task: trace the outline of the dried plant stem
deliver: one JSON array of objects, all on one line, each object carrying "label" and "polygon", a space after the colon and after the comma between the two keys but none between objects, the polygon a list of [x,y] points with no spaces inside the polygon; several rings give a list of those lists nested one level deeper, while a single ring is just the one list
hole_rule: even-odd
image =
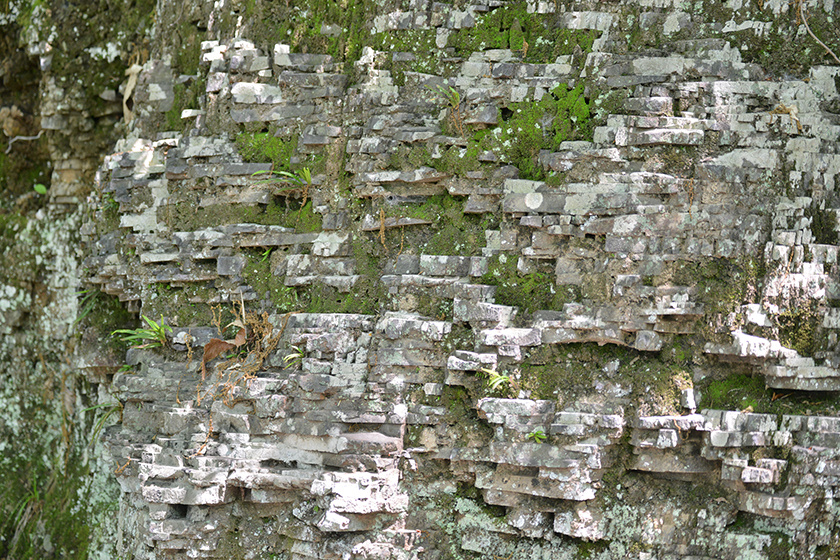
[{"label": "dried plant stem", "polygon": [[380,222],[379,235],[380,241],[387,255],[388,253],[388,249],[385,240],[385,213],[384,209],[380,209]]},{"label": "dried plant stem", "polygon": [[191,459],[204,454],[211,436],[213,429],[212,414],[209,417],[209,424],[205,440],[195,453],[187,457],[187,459]]},{"label": "dried plant stem", "polygon": [[805,9],[805,2],[802,0],[800,0],[799,4],[800,10],[800,15],[804,26],[809,35],[832,56],[837,63],[840,64],[840,58],[835,54],[831,48],[830,48],[813,33],[808,24]]},{"label": "dried plant stem", "polygon": [[9,139],[8,146],[4,154],[9,154],[11,150],[12,145],[15,141],[24,140],[28,141],[35,140],[40,138],[44,131],[42,129],[37,135],[33,136],[16,136]]}]

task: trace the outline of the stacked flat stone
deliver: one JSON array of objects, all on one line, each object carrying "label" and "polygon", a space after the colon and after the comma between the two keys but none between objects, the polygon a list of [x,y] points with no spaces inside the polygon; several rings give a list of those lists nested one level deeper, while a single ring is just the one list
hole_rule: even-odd
[{"label": "stacked flat stone", "polygon": [[[153,298],[150,286],[212,286],[212,297],[196,296],[193,303],[258,302],[258,292],[244,280],[245,249],[280,248],[270,271],[292,289],[326,285],[351,294],[361,278],[351,246],[360,239],[398,228],[431,229],[431,220],[350,212],[351,198],[419,202],[441,193],[465,198],[464,213],[498,213],[503,219],[470,254],[430,255],[412,249],[389,257],[378,282],[393,304],[376,315],[298,313],[270,318],[280,343],[248,380],[226,388],[249,364],[212,362],[202,380],[198,355],[217,332],[205,325],[176,328],[175,339],[191,341],[193,355],[132,351],[127,358],[136,372],[116,374],[108,390],[124,404],[122,422],[106,430],[111,454],[117,460],[126,555],[141,558],[230,558],[232,549],[304,559],[456,557],[465,551],[491,557],[573,557],[585,541],[602,541],[603,558],[769,558],[773,530],[794,536],[804,554],[831,545],[837,514],[833,501],[840,471],[836,418],[697,409],[692,390],[684,391],[683,415],[643,416],[633,409],[619,383],[613,394],[578,399],[476,398],[480,374],[520,366],[537,348],[581,343],[629,347],[645,360],[676,340],[699,339],[710,364],[734,362],[765,378],[770,388],[831,392],[840,390],[837,336],[819,355],[803,356],[774,339],[773,320],[796,301],[828,308],[819,327],[837,331],[836,245],[815,244],[806,210],[816,203],[831,213],[832,193],[840,170],[836,144],[840,128],[824,101],[837,98],[837,67],[813,66],[807,79],[767,80],[761,67],[743,62],[739,46],[720,38],[686,40],[643,54],[612,53],[627,7],[621,3],[587,11],[558,11],[555,3],[531,2],[527,8],[563,28],[601,32],[580,73],[571,55],[543,64],[527,63],[512,49],[487,49],[458,59],[446,47],[449,34],[470,27],[501,2],[453,7],[420,1],[370,22],[377,32],[412,29],[435,32],[435,46],[455,70],[437,75],[406,71],[400,86],[382,58],[409,59],[412,53],[383,53],[366,46],[350,77],[341,62],[320,53],[293,53],[287,44],[260,46],[243,39],[203,42],[200,67],[208,84],[200,107],[183,110],[185,133],[123,140],[100,169],[100,186],[119,206],[120,230],[90,241],[91,281],[140,312]],[[446,113],[428,91],[436,86],[457,88],[463,95],[464,125],[493,128],[508,104],[539,100],[558,85],[578,82],[626,96],[587,141],[566,142],[537,154],[541,166],[569,180],[527,180],[493,153],[480,154],[481,168],[460,176],[424,165],[390,169],[390,154],[425,146],[433,159],[467,141],[444,133]],[[268,205],[275,193],[252,175],[272,170],[270,163],[245,163],[225,130],[258,130],[263,125],[298,142],[291,164],[313,154],[341,159],[349,191],[340,193],[324,175],[315,177],[309,195],[324,224],[320,231],[301,233],[280,226],[233,222],[185,232],[163,218],[189,193],[196,208]],[[697,285],[646,285],[671,267],[763,255],[770,269],[759,303],[735,304],[744,321],[709,316]],[[496,301],[496,287],[481,283],[493,258],[515,259],[520,272],[548,263],[555,288],[605,279],[606,294],[531,313]],[[140,75],[136,132],[172,107],[173,77],[166,62],[153,62]],[[676,4],[643,2],[643,21],[670,34],[687,16]],[[451,306],[450,318],[429,318],[417,312],[417,295]],[[815,190],[814,197],[780,195],[767,187],[782,178],[795,190]],[[644,488],[664,489],[632,508],[621,501]],[[726,492],[713,499],[686,497],[686,485]],[[700,154],[690,161],[662,160],[664,151],[690,149]],[[739,513],[755,516],[754,528],[733,525]],[[612,483],[607,475],[619,470],[626,487]],[[300,359],[284,360],[294,347]]]}]

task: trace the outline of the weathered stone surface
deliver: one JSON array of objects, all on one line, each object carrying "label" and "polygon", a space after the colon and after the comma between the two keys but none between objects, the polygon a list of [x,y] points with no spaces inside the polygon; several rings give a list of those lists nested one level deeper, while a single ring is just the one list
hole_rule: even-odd
[{"label": "weathered stone surface", "polygon": [[[119,520],[93,521],[91,556],[153,559],[287,556],[291,558],[574,557],[811,558],[837,548],[833,502],[840,479],[840,427],[833,395],[840,390],[837,284],[838,70],[830,53],[815,46],[803,23],[837,52],[832,1],[787,6],[619,1],[595,5],[407,2],[398,7],[356,3],[312,15],[302,5],[163,3],[132,29],[80,5],[47,4],[2,15],[12,76],[0,90],[0,124],[6,137],[0,306],[0,353],[6,411],[0,420],[14,500],[5,509],[64,484],[77,460],[111,495],[70,484],[68,495],[92,497],[66,506],[76,519],[119,503]],[[0,538],[14,558],[28,542],[44,557],[73,555],[37,507]],[[150,326],[139,315],[173,326],[160,347],[116,353],[103,344],[113,330]],[[106,39],[89,42],[83,21],[96,21]],[[263,44],[267,28],[288,30],[281,44]],[[43,473],[39,466],[51,450],[69,451]],[[36,460],[13,460],[28,447]]]}]

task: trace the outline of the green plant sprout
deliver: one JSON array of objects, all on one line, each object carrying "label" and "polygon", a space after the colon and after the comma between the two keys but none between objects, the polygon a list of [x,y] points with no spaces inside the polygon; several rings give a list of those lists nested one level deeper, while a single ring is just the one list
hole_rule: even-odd
[{"label": "green plant sprout", "polygon": [[447,89],[439,85],[434,87],[426,87],[428,89],[442,98],[448,103],[450,111],[450,118],[456,130],[460,136],[464,137],[463,117],[460,110],[461,102],[460,93],[454,88],[450,86]]},{"label": "green plant sprout", "polygon": [[148,328],[128,329],[121,329],[111,332],[112,336],[117,335],[125,335],[120,339],[124,342],[133,343],[133,348],[147,348],[162,347],[167,344],[167,333],[172,333],[172,328],[165,324],[162,316],[159,323],[143,315],[142,316],[143,320],[147,323]]},{"label": "green plant sprout", "polygon": [[308,199],[309,190],[312,185],[312,178],[311,171],[308,167],[304,167],[298,173],[283,171],[276,171],[272,170],[264,171],[258,171],[252,174],[252,177],[257,177],[263,175],[268,175],[268,178],[257,181],[256,185],[267,185],[290,184],[293,186],[281,188],[280,193],[286,195],[298,191],[302,192],[302,199],[301,208],[305,205]]},{"label": "green plant sprout", "polygon": [[[312,181],[311,172],[309,168],[305,167],[299,173],[284,171],[265,170],[254,172],[251,177],[255,178],[266,174],[268,177],[257,181],[257,184],[277,184],[290,183],[301,187],[306,186],[310,186]],[[292,187],[287,190],[297,190],[297,187]]]},{"label": "green plant sprout", "polygon": [[93,309],[95,304],[95,298],[98,292],[92,289],[75,292],[77,296],[84,296],[79,305],[81,309],[78,314],[73,324],[75,326],[86,318]]},{"label": "green plant sprout", "polygon": [[460,98],[460,94],[455,88],[451,87],[445,88],[440,85],[433,87],[428,87],[426,88],[438,95],[448,102],[451,108],[456,108],[460,106],[461,99]]},{"label": "green plant sprout", "polygon": [[301,364],[305,354],[303,348],[298,346],[292,346],[293,351],[286,355],[283,359],[285,366],[288,367]]},{"label": "green plant sprout", "polygon": [[47,194],[47,187],[43,184],[39,183],[35,183],[33,186],[33,190],[37,193],[41,195],[43,195]]},{"label": "green plant sprout", "polygon": [[537,428],[532,431],[526,435],[526,438],[531,440],[537,443],[543,443],[547,438],[547,436],[542,428]]},{"label": "green plant sprout", "polygon": [[90,442],[91,448],[95,444],[106,420],[116,411],[122,411],[123,405],[119,401],[115,403],[105,403],[85,408],[80,412],[85,412],[93,410],[103,409],[108,408],[105,412],[98,420],[94,426]]},{"label": "green plant sprout", "polygon": [[481,372],[485,373],[488,377],[486,382],[487,386],[491,391],[495,391],[504,385],[511,385],[511,380],[509,375],[501,374],[494,370],[482,367]]},{"label": "green plant sprout", "polygon": [[271,248],[267,248],[266,250],[261,253],[262,257],[260,261],[261,263],[267,261],[270,256],[272,250]]},{"label": "green plant sprout", "polygon": [[311,171],[308,167],[303,167],[298,176],[299,179],[303,181],[301,182],[306,185],[311,186],[312,182]]},{"label": "green plant sprout", "polygon": [[[20,529],[26,526],[36,509],[42,506],[42,498],[38,490],[38,485],[37,478],[33,477],[31,490],[27,490],[26,494],[15,504],[12,514],[7,519],[0,527],[5,533],[6,527],[15,527],[15,535],[21,532]],[[17,538],[13,538],[9,550],[14,551],[17,545]]]}]

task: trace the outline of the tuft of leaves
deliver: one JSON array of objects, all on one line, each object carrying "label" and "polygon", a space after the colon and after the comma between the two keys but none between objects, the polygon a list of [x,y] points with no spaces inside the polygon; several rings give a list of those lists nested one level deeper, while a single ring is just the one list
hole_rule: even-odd
[{"label": "tuft of leaves", "polygon": [[542,428],[537,428],[532,431],[526,435],[526,438],[535,442],[536,443],[543,443],[547,438],[547,436]]},{"label": "tuft of leaves", "polygon": [[511,380],[509,375],[503,374],[491,369],[483,368],[480,371],[487,375],[486,385],[490,391],[495,391],[511,385]]},{"label": "tuft of leaves", "polygon": [[305,354],[303,348],[298,346],[292,346],[292,351],[283,358],[283,361],[286,367],[292,367],[301,364]]},{"label": "tuft of leaves", "polygon": [[146,323],[149,328],[127,329],[121,329],[111,332],[112,336],[117,335],[123,335],[121,341],[131,343],[133,348],[150,348],[167,346],[167,333],[172,333],[172,328],[165,324],[162,316],[159,323],[142,314],[142,318]]}]

